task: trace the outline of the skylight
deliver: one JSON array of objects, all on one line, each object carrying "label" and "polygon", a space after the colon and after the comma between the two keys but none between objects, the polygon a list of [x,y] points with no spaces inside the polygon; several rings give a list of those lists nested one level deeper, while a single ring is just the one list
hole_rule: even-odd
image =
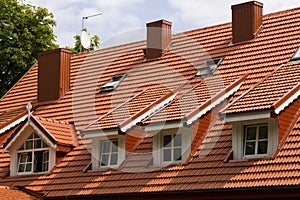
[{"label": "skylight", "polygon": [[295,61],[300,60],[300,46],[292,58],[291,61]]},{"label": "skylight", "polygon": [[120,74],[122,75],[117,75],[113,76],[111,80],[101,87],[100,92],[100,93],[104,93],[113,91],[117,88],[120,83],[126,76],[126,74]]},{"label": "skylight", "polygon": [[198,68],[198,73],[197,71],[196,77],[203,77],[212,75],[217,69],[219,65],[220,65],[224,58],[222,57],[218,57],[220,58],[215,58],[207,60],[203,65],[202,67]]}]

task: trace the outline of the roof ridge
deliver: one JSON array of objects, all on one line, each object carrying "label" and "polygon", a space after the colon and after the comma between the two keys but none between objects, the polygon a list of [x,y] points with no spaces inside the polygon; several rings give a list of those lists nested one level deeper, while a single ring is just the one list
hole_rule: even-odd
[{"label": "roof ridge", "polygon": [[34,117],[40,121],[41,120],[42,121],[46,121],[59,124],[69,125],[69,123],[65,121],[53,119],[36,116],[32,116]]},{"label": "roof ridge", "polygon": [[281,13],[284,14],[282,13],[288,12],[295,11],[300,9],[300,7],[295,7],[297,8],[289,8],[285,10],[276,11],[274,12],[263,15],[263,17],[269,17],[273,15],[277,15]]}]

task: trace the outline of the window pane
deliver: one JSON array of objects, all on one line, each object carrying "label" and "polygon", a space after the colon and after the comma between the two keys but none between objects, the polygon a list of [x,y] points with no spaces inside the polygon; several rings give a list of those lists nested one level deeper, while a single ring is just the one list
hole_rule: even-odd
[{"label": "window pane", "polygon": [[42,142],[43,144],[42,148],[48,148],[48,146],[44,141]]},{"label": "window pane", "polygon": [[260,127],[259,128],[259,139],[267,139],[268,137],[268,127],[266,126],[262,126]]},{"label": "window pane", "polygon": [[103,141],[102,146],[103,144],[102,151],[104,153],[109,153],[110,151],[110,141]]},{"label": "window pane", "polygon": [[256,138],[256,127],[248,127],[246,128],[246,132],[247,136],[246,134],[246,140],[255,140]]},{"label": "window pane", "polygon": [[164,162],[171,161],[171,149],[164,149],[163,152],[163,160]]},{"label": "window pane", "polygon": [[33,135],[32,133],[28,139],[33,139]]},{"label": "window pane", "polygon": [[43,163],[43,167],[42,171],[44,172],[48,171],[48,161],[47,163]]},{"label": "window pane", "polygon": [[102,155],[101,162],[101,166],[107,166],[108,164],[109,155]]},{"label": "window pane", "polygon": [[111,156],[110,165],[117,165],[118,154],[112,154]]},{"label": "window pane", "polygon": [[37,148],[41,148],[42,146],[41,147],[42,142],[39,138],[38,140],[35,140],[34,143],[34,148],[36,149]]},{"label": "window pane", "polygon": [[246,146],[245,155],[254,155],[255,153],[255,142],[246,142]]},{"label": "window pane", "polygon": [[27,164],[26,167],[25,172],[31,172],[32,164],[30,163],[31,164]]},{"label": "window pane", "polygon": [[35,132],[34,134],[34,138],[39,139],[40,138]]},{"label": "window pane", "polygon": [[164,135],[164,139],[163,144],[164,147],[171,147],[171,145],[172,135]]},{"label": "window pane", "polygon": [[42,168],[43,164],[43,151],[36,151],[38,152],[34,152],[34,172],[40,172],[44,171],[42,170],[43,166]]},{"label": "window pane", "polygon": [[43,162],[48,162],[49,160],[49,152],[47,151],[45,152],[43,152]]},{"label": "window pane", "polygon": [[27,160],[27,156],[28,158],[27,154],[20,154],[20,163],[25,163]]},{"label": "window pane", "polygon": [[181,134],[177,134],[176,136],[175,134],[174,141],[174,146],[176,147],[177,146],[181,146],[181,137],[182,139]]},{"label": "window pane", "polygon": [[28,152],[27,155],[28,155],[27,160],[27,162],[32,162],[32,152]]},{"label": "window pane", "polygon": [[173,157],[174,155],[173,159],[174,161],[178,161],[182,160],[181,155],[181,148],[175,148],[174,151]]},{"label": "window pane", "polygon": [[24,150],[25,148],[25,144],[23,144],[20,148],[19,150]]},{"label": "window pane", "polygon": [[258,142],[258,154],[267,154],[268,142],[269,141],[262,141]]},{"label": "window pane", "polygon": [[25,164],[19,164],[19,167],[18,172],[24,172],[25,166]]},{"label": "window pane", "polygon": [[42,170],[43,172],[48,171],[49,159],[49,153],[50,152],[46,151],[44,152],[43,153],[43,161]]},{"label": "window pane", "polygon": [[112,146],[112,152],[118,152],[118,141],[113,141]]},{"label": "window pane", "polygon": [[27,141],[25,143],[25,148],[28,149],[33,149],[33,141],[31,140]]}]

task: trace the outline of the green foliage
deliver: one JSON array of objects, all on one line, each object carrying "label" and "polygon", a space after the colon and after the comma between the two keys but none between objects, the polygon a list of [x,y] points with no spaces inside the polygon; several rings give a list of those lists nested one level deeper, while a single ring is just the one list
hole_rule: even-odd
[{"label": "green foliage", "polygon": [[53,32],[53,27],[57,25],[53,18],[53,14],[48,12],[47,8],[36,7],[29,5],[22,5],[16,0],[0,0],[0,54],[0,97],[7,92],[32,65],[37,61],[38,53],[48,50],[57,48],[59,46],[55,43],[56,37]]},{"label": "green foliage", "polygon": [[[66,47],[64,48],[71,50],[72,54],[75,54],[81,52],[86,52],[98,49],[100,46],[100,39],[98,35],[93,35],[90,40],[90,47],[87,49],[83,48],[81,44],[81,36],[77,34],[73,37],[75,40],[74,48]],[[85,28],[81,31],[87,31],[87,29]]]}]

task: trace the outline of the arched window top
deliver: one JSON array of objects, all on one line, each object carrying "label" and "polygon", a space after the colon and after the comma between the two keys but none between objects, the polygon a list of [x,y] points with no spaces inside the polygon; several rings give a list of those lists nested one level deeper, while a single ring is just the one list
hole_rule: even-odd
[{"label": "arched window top", "polygon": [[22,150],[29,150],[38,149],[49,148],[47,144],[35,133],[32,133],[24,143],[19,149],[19,151]]}]

